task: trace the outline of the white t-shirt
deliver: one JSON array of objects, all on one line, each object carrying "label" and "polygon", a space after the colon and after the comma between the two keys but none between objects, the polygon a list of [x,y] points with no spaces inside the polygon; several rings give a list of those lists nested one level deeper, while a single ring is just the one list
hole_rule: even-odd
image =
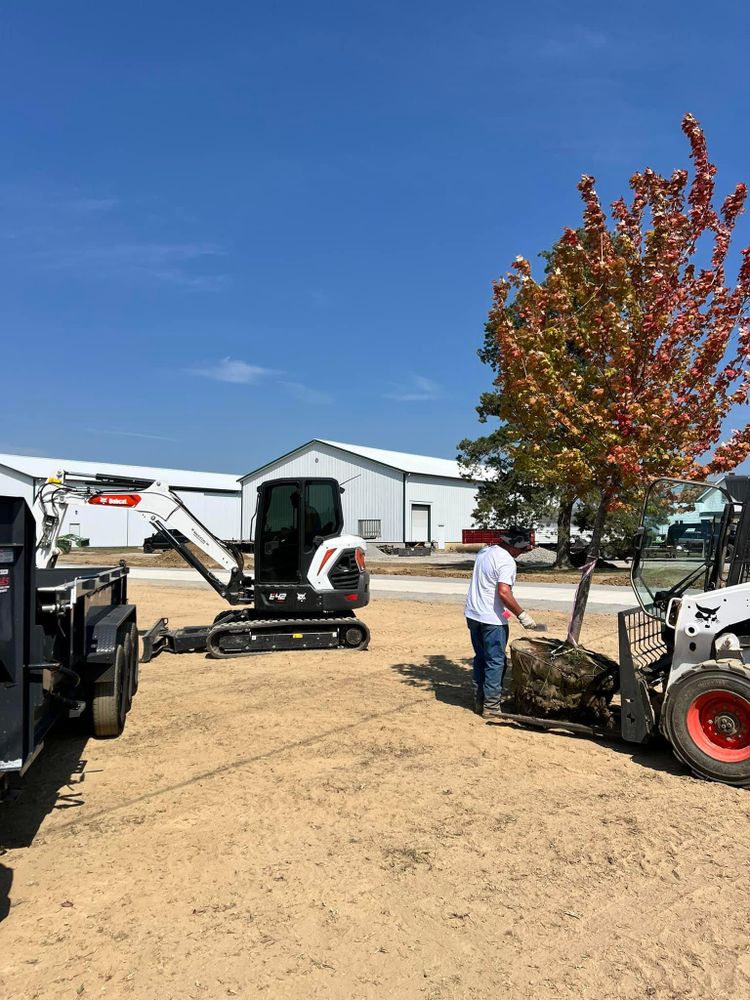
[{"label": "white t-shirt", "polygon": [[512,587],[515,583],[517,568],[515,560],[506,550],[496,545],[492,545],[481,549],[477,555],[465,605],[465,616],[485,624],[504,624],[508,621],[503,616],[505,606],[498,593],[498,584],[505,583]]}]

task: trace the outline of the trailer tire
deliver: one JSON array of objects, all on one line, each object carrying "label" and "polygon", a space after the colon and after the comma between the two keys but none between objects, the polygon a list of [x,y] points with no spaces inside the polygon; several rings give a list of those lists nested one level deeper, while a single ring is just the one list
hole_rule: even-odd
[{"label": "trailer tire", "polygon": [[125,636],[122,644],[124,652],[125,664],[124,691],[126,713],[130,710],[132,703],[132,669],[133,665],[132,646],[132,640],[129,631]]},{"label": "trailer tire", "polygon": [[95,681],[91,706],[92,712],[92,727],[94,736],[98,738],[115,738],[123,732],[127,710],[128,686],[128,663],[126,657],[125,644],[117,644],[115,652],[112,681]]},{"label": "trailer tire", "polygon": [[713,661],[687,673],[668,692],[662,715],[664,731],[672,746],[674,754],[699,777],[740,787],[750,786],[750,671],[738,662],[727,661],[721,662]]},{"label": "trailer tire", "polygon": [[130,702],[132,705],[132,700],[138,689],[139,683],[139,672],[140,658],[139,635],[137,625],[133,623],[130,630],[130,636],[132,652],[132,656],[130,674]]}]

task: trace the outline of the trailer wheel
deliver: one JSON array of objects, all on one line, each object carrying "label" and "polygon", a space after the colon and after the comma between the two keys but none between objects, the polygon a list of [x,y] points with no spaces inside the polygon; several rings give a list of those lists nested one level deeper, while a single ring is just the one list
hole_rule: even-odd
[{"label": "trailer wheel", "polygon": [[132,704],[132,699],[138,690],[139,682],[140,649],[139,644],[139,635],[136,623],[131,626],[130,635],[132,650],[132,657],[130,675],[130,700]]},{"label": "trailer wheel", "polygon": [[119,736],[123,731],[127,709],[127,690],[128,666],[124,644],[117,644],[113,668],[113,677],[111,681],[95,681],[92,702],[92,726],[94,735],[98,738],[111,738]]},{"label": "trailer wheel", "polygon": [[723,665],[713,663],[686,674],[668,693],[664,713],[664,728],[676,756],[700,777],[737,786],[750,786],[750,673],[741,664]]},{"label": "trailer wheel", "polygon": [[125,662],[125,674],[123,682],[124,686],[125,708],[126,713],[129,712],[132,705],[132,678],[133,660],[132,639],[129,632],[125,636],[123,642],[123,646]]}]

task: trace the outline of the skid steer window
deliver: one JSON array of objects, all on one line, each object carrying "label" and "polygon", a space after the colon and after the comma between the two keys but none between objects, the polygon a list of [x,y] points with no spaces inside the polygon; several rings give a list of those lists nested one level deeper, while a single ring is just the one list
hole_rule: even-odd
[{"label": "skid steer window", "polygon": [[632,581],[639,602],[646,612],[654,617],[665,618],[668,603],[671,598],[700,593],[706,589],[710,572],[718,555],[720,530],[725,509],[733,503],[723,489],[707,484],[662,479],[652,483],[647,495],[642,518],[642,532],[632,569]]},{"label": "skid steer window", "polygon": [[304,548],[308,551],[316,546],[315,539],[328,537],[339,533],[342,527],[340,520],[339,507],[337,502],[336,487],[334,483],[308,483],[305,488],[305,507]]},{"label": "skid steer window", "polygon": [[257,575],[260,582],[281,583],[291,583],[297,580],[299,568],[299,489],[296,483],[283,483],[271,487],[266,491],[261,516],[260,543],[260,553],[256,554]]}]

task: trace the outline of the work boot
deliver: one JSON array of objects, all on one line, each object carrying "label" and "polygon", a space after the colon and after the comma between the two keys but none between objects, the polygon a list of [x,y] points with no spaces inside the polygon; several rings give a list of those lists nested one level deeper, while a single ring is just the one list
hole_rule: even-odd
[{"label": "work boot", "polygon": [[484,715],[484,700],[483,696],[479,695],[474,697],[473,708],[474,713],[480,716]]},{"label": "work boot", "polygon": [[488,719],[502,718],[504,715],[501,704],[501,703],[497,701],[486,705],[484,708],[483,716]]}]

